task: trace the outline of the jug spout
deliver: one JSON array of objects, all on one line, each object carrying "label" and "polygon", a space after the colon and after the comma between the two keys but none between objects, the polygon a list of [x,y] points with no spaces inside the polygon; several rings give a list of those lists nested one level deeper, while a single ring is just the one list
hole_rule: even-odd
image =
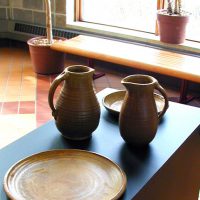
[{"label": "jug spout", "polygon": [[154,86],[154,85],[157,81],[156,79],[152,77],[147,75],[135,74],[136,75],[131,75],[126,77],[123,79],[122,79],[121,83],[124,85],[127,90],[129,90],[137,88],[150,88],[150,86],[153,90]]}]

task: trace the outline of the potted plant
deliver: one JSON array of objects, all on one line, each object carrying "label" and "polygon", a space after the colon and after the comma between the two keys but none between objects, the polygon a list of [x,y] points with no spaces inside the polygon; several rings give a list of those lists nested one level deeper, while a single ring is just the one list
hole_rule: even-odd
[{"label": "potted plant", "polygon": [[184,42],[185,40],[185,38],[186,26],[189,20],[189,12],[182,10],[182,0],[167,0],[168,5],[167,9],[158,10],[157,15],[157,19],[160,37],[160,41],[167,43],[176,44],[180,44]]},{"label": "potted plant", "polygon": [[53,38],[52,30],[51,9],[51,1],[49,0],[45,0],[46,14],[46,32],[47,36],[35,37],[29,40],[28,41],[29,48],[31,59],[33,66],[35,72],[41,74],[46,74],[44,75],[51,74],[56,74],[61,72],[64,70],[65,58],[65,54],[62,52],[60,52],[50,49],[51,44],[57,40],[65,40],[65,38],[55,37]]}]

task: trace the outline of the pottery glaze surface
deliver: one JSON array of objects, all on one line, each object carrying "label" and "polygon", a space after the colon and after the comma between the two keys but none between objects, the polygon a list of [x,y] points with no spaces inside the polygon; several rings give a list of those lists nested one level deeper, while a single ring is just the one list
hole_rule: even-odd
[{"label": "pottery glaze surface", "polygon": [[11,199],[30,200],[83,200],[116,200],[122,195],[126,188],[126,175],[119,166],[107,158],[92,152],[74,149],[67,149],[63,150],[54,150],[42,152],[30,156],[16,163],[10,170],[5,177],[5,181],[4,188]]},{"label": "pottery glaze surface", "polygon": [[[73,140],[80,140],[89,138],[94,130],[96,129],[99,123],[100,115],[100,107],[93,88],[93,84],[92,80],[94,69],[85,66],[77,65],[67,67],[56,79],[55,79],[50,88],[49,93],[49,105],[52,110],[52,115],[53,115],[58,129],[65,138]],[[63,80],[64,83],[59,96],[54,107],[53,98],[55,91],[58,86]]]},{"label": "pottery glaze surface", "polygon": [[[132,75],[124,78],[121,82],[127,89],[126,93],[119,117],[119,123],[120,133],[123,139],[128,143],[133,146],[140,146],[149,144],[152,141],[156,134],[159,121],[159,119],[163,116],[166,111],[168,107],[168,103],[167,96],[164,89],[161,87],[156,79],[150,76],[137,74],[138,75]],[[165,100],[165,104],[163,110],[159,113],[157,112],[156,103],[154,97],[154,89],[157,89],[161,93]]]}]

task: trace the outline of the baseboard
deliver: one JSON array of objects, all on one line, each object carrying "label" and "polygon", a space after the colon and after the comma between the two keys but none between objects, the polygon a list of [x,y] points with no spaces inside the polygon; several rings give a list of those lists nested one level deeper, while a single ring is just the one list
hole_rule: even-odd
[{"label": "baseboard", "polygon": [[[16,21],[8,20],[1,20],[0,18],[0,25],[1,23],[0,30],[0,38],[4,38],[22,41],[26,42],[29,39],[33,37],[46,35],[46,27],[32,24],[28,24]],[[69,30],[61,29],[57,28],[53,28],[53,35],[56,36],[67,38],[67,39],[72,38],[80,34],[81,33]]]}]

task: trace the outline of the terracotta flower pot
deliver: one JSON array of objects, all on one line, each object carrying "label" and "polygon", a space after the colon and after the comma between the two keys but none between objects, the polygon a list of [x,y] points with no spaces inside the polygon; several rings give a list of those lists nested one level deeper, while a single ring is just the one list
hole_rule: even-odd
[{"label": "terracotta flower pot", "polygon": [[[60,73],[64,70],[65,62],[65,54],[61,52],[60,52],[50,49],[50,46],[36,45],[34,44],[34,40],[40,39],[46,37],[36,37],[29,40],[28,39],[29,50],[33,67],[34,71],[39,74],[43,74],[45,75],[52,74],[56,74]],[[53,39],[65,40],[65,38],[56,37]]]},{"label": "terracotta flower pot", "polygon": [[157,17],[158,25],[160,37],[160,41],[167,43],[176,44],[180,44],[184,42],[185,40],[186,26],[189,20],[189,14],[180,16],[178,15],[169,15],[165,13],[165,10],[160,10],[159,12],[158,10]]}]

